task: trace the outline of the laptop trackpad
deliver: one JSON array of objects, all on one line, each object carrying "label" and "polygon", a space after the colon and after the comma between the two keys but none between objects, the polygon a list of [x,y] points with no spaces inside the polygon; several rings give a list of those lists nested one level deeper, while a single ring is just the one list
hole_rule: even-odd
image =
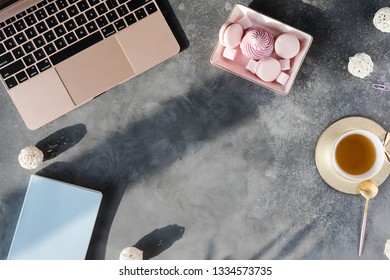
[{"label": "laptop trackpad", "polygon": [[56,66],[56,70],[76,105],[80,105],[118,84],[126,80],[135,75],[135,73],[116,38],[113,36],[104,40],[82,52],[75,55]]}]

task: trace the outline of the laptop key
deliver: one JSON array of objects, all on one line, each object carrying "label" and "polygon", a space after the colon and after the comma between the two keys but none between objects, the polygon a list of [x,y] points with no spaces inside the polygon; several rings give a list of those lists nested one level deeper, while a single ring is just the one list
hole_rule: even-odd
[{"label": "laptop key", "polygon": [[118,16],[116,12],[114,11],[116,10],[111,10],[113,11],[109,11],[106,15],[109,21],[109,22],[113,22],[117,20],[118,18]]},{"label": "laptop key", "polygon": [[119,5],[117,1],[118,0],[107,0],[106,3],[108,7],[110,10],[113,9]]},{"label": "laptop key", "polygon": [[42,36],[39,36],[33,40],[34,44],[35,44],[36,48],[38,48],[42,47],[45,43],[45,41]]},{"label": "laptop key", "polygon": [[20,20],[16,22],[15,21],[14,25],[17,31],[19,31],[19,32],[25,29],[26,27],[26,25],[23,20]]},{"label": "laptop key", "polygon": [[49,58],[54,66],[55,65],[72,56],[84,50],[102,40],[103,40],[103,36],[98,32],[96,32],[82,39],[62,50],[56,53],[49,57]]},{"label": "laptop key", "polygon": [[1,69],[0,68],[0,73],[3,78],[3,79],[7,78],[24,69],[24,65],[22,61],[20,60],[18,60],[14,62]]},{"label": "laptop key", "polygon": [[140,20],[146,17],[147,15],[144,9],[142,8],[140,9],[136,11],[135,10],[135,14],[138,20]]},{"label": "laptop key", "polygon": [[75,16],[75,20],[78,26],[80,26],[84,25],[87,21],[87,20],[84,14],[82,14],[78,15],[76,18]]},{"label": "laptop key", "polygon": [[31,43],[33,42],[28,42],[23,45],[22,46],[25,52],[28,53],[29,53],[35,50],[35,48],[33,44]]},{"label": "laptop key", "polygon": [[64,39],[62,38],[60,38],[55,41],[54,42],[54,43],[58,50],[59,50],[65,47],[66,45],[66,43]]},{"label": "laptop key", "polygon": [[7,84],[8,89],[10,89],[14,87],[18,84],[15,78],[16,77],[12,77],[6,80],[5,79],[6,86]]},{"label": "laptop key", "polygon": [[91,9],[86,12],[85,13],[89,21],[90,19],[90,21],[96,18],[97,16],[97,14],[94,9]]},{"label": "laptop key", "polygon": [[129,14],[129,15],[125,17],[125,20],[128,26],[129,26],[137,21],[134,15],[135,14]]},{"label": "laptop key", "polygon": [[99,3],[99,0],[88,0],[89,3],[91,7]]},{"label": "laptop key", "polygon": [[77,27],[76,24],[73,19],[68,20],[65,24],[64,24],[68,32],[72,31],[73,30]]},{"label": "laptop key", "polygon": [[28,66],[29,66],[35,63],[36,61],[34,57],[31,54],[27,55],[27,56],[23,58],[23,60],[27,67]]},{"label": "laptop key", "polygon": [[99,15],[102,15],[108,11],[108,10],[105,4],[103,3],[105,2],[102,3],[97,6],[96,5],[96,9]]},{"label": "laptop key", "polygon": [[11,53],[5,53],[5,54],[0,56],[0,68],[1,68],[6,65],[13,61],[14,61],[14,59]]},{"label": "laptop key", "polygon": [[63,25],[59,25],[61,26],[56,27],[54,30],[57,36],[60,37],[64,34],[66,33],[66,31]]},{"label": "laptop key", "polygon": [[56,14],[56,15],[58,19],[61,23],[65,21],[69,18],[67,14],[63,11],[60,12]]},{"label": "laptop key", "polygon": [[45,7],[48,14],[51,15],[57,12],[58,11],[57,6],[53,3],[51,3]]},{"label": "laptop key", "polygon": [[126,26],[126,25],[123,19],[120,19],[114,23],[115,26],[118,31],[119,31],[125,28]]},{"label": "laptop key", "polygon": [[121,5],[123,6],[118,7],[116,10],[120,17],[121,15],[121,17],[126,15],[130,12],[129,11],[125,5]]},{"label": "laptop key", "polygon": [[77,39],[76,35],[72,32],[67,34],[66,33],[65,38],[68,44],[70,44],[76,41]]},{"label": "laptop key", "polygon": [[76,6],[77,5],[72,5],[71,7],[67,8],[67,11],[70,17],[72,17],[78,14],[79,12]]},{"label": "laptop key", "polygon": [[28,14],[29,13],[31,13],[37,10],[37,6],[33,6],[27,9]]},{"label": "laptop key", "polygon": [[30,39],[34,38],[37,34],[37,33],[34,27],[30,27],[32,28],[27,29],[25,32],[28,38]]},{"label": "laptop key", "polygon": [[150,15],[155,12],[157,11],[157,7],[156,6],[153,2],[151,3],[146,6],[145,7],[146,10],[149,15]]},{"label": "laptop key", "polygon": [[15,28],[11,25],[7,26],[3,29],[6,36],[9,37],[10,37],[16,34],[16,32]]},{"label": "laptop key", "polygon": [[151,1],[152,0],[132,0],[128,2],[127,5],[131,12],[132,11],[133,11],[141,7]]},{"label": "laptop key", "polygon": [[101,28],[108,24],[108,22],[104,15],[96,19],[96,21],[99,27]]},{"label": "laptop key", "polygon": [[5,36],[2,30],[0,28],[0,41],[3,41],[5,38]]},{"label": "laptop key", "polygon": [[92,33],[97,30],[97,25],[93,22],[88,22],[90,23],[86,24],[86,27],[89,33]]},{"label": "laptop key", "polygon": [[78,38],[80,39],[86,36],[87,34],[87,32],[85,28],[83,27],[81,27],[77,29],[76,28],[75,32]]},{"label": "laptop key", "polygon": [[53,44],[51,43],[47,45],[44,47],[44,49],[47,55],[49,55],[53,54],[56,50]]},{"label": "laptop key", "polygon": [[35,18],[34,14],[30,14],[24,18],[25,21],[27,25],[32,25],[36,23],[37,21],[36,16]]},{"label": "laptop key", "polygon": [[58,22],[55,16],[52,16],[46,20],[46,23],[49,28],[52,28],[56,26],[57,24],[58,26]]},{"label": "laptop key", "polygon": [[53,41],[56,37],[54,33],[52,33],[54,32],[50,30],[48,31],[45,33],[44,32],[44,37],[47,42],[49,42]]},{"label": "laptop key", "polygon": [[40,72],[42,72],[50,68],[51,68],[51,64],[48,58],[47,58],[42,61],[38,63],[37,64],[37,68],[38,68]]},{"label": "laptop key", "polygon": [[16,42],[20,45],[27,41],[27,40],[26,36],[22,33],[20,33],[16,35],[15,38]]},{"label": "laptop key", "polygon": [[36,51],[35,50],[34,55],[37,61],[40,61],[41,60],[46,56],[43,50],[41,49],[40,49]]},{"label": "laptop key", "polygon": [[109,25],[108,25],[101,30],[105,38],[106,38],[116,33],[116,31],[113,25],[111,24]]},{"label": "laptop key", "polygon": [[15,76],[18,82],[21,83],[27,80],[28,78],[27,74],[23,71],[21,72],[20,72],[17,74]]},{"label": "laptop key", "polygon": [[41,33],[42,33],[48,30],[47,25],[46,26],[45,22],[40,22],[35,26],[38,32]]},{"label": "laptop key", "polygon": [[39,73],[38,68],[37,70],[36,66],[32,66],[27,68],[26,67],[26,71],[29,77],[31,78]]},{"label": "laptop key", "polygon": [[16,21],[16,17],[12,17],[8,19],[4,22],[7,24],[10,24],[15,21]]},{"label": "laptop key", "polygon": [[46,12],[42,9],[42,8],[38,10],[34,13],[38,20],[42,20],[46,18],[47,16]]},{"label": "laptop key", "polygon": [[16,47],[18,48],[15,48],[12,52],[15,58],[18,59],[24,56],[25,54],[21,47]]},{"label": "laptop key", "polygon": [[2,43],[0,43],[0,54],[2,54],[6,52],[6,49]]},{"label": "laptop key", "polygon": [[81,12],[82,12],[88,9],[89,7],[88,3],[84,0],[80,1],[77,3],[77,5],[78,7]]},{"label": "laptop key", "polygon": [[59,9],[62,9],[68,6],[68,4],[66,0],[58,0],[56,1],[56,5],[57,5]]},{"label": "laptop key", "polygon": [[19,19],[23,17],[27,14],[25,11],[23,11],[21,12],[15,16],[17,17],[15,18]]},{"label": "laptop key", "polygon": [[12,38],[9,39],[4,42],[5,47],[9,50],[14,49],[12,48],[16,47],[16,43],[14,39]]}]

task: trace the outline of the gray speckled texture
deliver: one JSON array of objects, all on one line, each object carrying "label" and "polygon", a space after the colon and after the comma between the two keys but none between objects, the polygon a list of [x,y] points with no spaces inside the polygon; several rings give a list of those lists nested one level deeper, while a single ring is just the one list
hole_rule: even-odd
[{"label": "gray speckled texture", "polygon": [[[318,137],[325,128],[338,119],[353,115],[365,116],[376,121],[386,129],[390,129],[390,93],[371,89],[372,82],[390,84],[390,34],[382,33],[373,26],[372,19],[378,9],[388,5],[388,1],[329,1],[315,0],[239,1],[241,3],[311,34],[314,40],[289,96],[281,96],[212,66],[209,59],[217,40],[219,29],[228,16],[236,1],[172,1],[161,1],[171,24],[183,47],[178,55],[147,72],[109,91],[85,105],[36,131],[30,131],[25,127],[4,88],[0,87],[0,259],[6,259],[30,174],[34,173],[101,190],[104,196],[88,255],[88,259],[117,259],[122,248],[137,244],[152,251],[156,238],[163,238],[166,243],[159,252],[147,252],[155,259],[358,259],[358,244],[364,199],[360,196],[343,194],[331,188],[322,180],[315,166],[314,154]],[[370,203],[364,253],[361,259],[385,259],[383,252],[386,240],[390,238],[390,184],[388,179],[381,187],[379,195]],[[70,128],[66,133],[75,144],[34,171],[22,170],[17,161],[18,152],[26,146],[33,145],[59,130],[76,125],[87,128],[85,136],[77,138]],[[348,57],[362,51],[370,55],[375,64],[374,71],[367,79],[357,79],[347,72]]]}]

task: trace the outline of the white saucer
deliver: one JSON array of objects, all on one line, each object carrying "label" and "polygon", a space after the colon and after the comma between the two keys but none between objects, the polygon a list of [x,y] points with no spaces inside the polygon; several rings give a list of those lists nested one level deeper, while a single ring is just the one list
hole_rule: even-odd
[{"label": "white saucer", "polygon": [[[338,191],[350,194],[359,194],[357,188],[358,182],[349,180],[341,176],[334,168],[331,163],[331,157],[330,159],[332,145],[337,138],[344,133],[350,130],[357,129],[361,129],[369,131],[375,134],[381,139],[382,139],[387,131],[375,122],[369,119],[361,117],[347,117],[335,122],[322,132],[317,143],[315,157],[317,168],[320,174],[327,184]],[[385,161],[382,168],[377,175],[371,179],[377,183],[379,187],[386,179],[390,173],[390,163]]]}]

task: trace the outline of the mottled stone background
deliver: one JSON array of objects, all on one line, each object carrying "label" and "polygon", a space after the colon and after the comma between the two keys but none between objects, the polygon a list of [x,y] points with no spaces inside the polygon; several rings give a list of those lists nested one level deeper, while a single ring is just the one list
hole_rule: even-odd
[{"label": "mottled stone background", "polygon": [[[136,245],[144,250],[147,258],[162,259],[357,259],[359,238],[364,199],[360,196],[343,194],[329,187],[321,178],[316,168],[314,156],[316,143],[322,131],[332,123],[346,116],[363,116],[374,120],[386,129],[390,129],[390,92],[380,92],[371,88],[372,83],[390,84],[390,34],[379,32],[371,22],[377,9],[390,5],[388,1],[260,0],[239,2],[265,14],[311,34],[314,40],[289,96],[282,96],[212,66],[209,60],[218,38],[218,31],[237,2],[216,0],[207,1],[161,0],[161,5],[182,47],[178,55],[147,72],[107,92],[94,100],[36,131],[29,131],[23,123],[4,88],[0,87],[0,259],[6,259],[30,175],[35,173],[102,191],[104,196],[88,254],[88,259],[117,259],[123,247]],[[386,240],[390,238],[390,184],[388,179],[380,188],[379,195],[370,203],[363,259],[385,259],[383,252]],[[36,170],[28,171],[18,166],[17,155],[22,148],[44,142],[60,144],[49,159]],[[373,73],[365,79],[354,78],[347,70],[348,58],[359,52],[370,54],[375,65]]]}]

